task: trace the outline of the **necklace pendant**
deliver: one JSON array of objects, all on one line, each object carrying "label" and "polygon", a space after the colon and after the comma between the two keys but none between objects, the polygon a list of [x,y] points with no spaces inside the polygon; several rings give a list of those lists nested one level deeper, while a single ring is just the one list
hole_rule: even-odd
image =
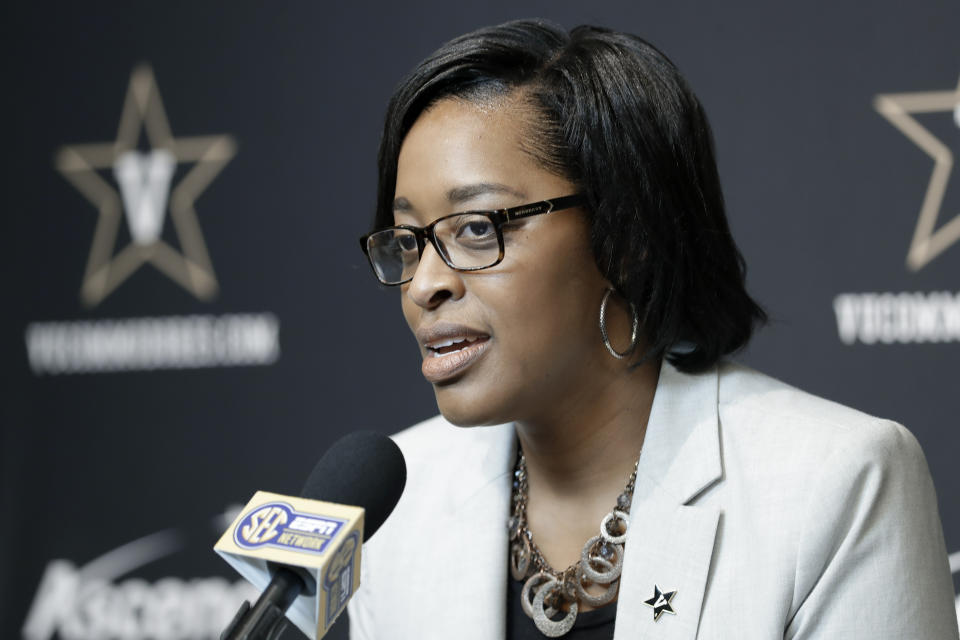
[{"label": "necklace pendant", "polygon": [[[554,620],[545,608],[545,602],[549,596],[560,596],[563,586],[555,579],[551,577],[548,581],[539,588],[532,603],[533,619],[536,626],[545,636],[553,638],[563,636],[571,630],[576,620],[579,606],[576,600],[571,601],[565,614],[560,620]],[[555,607],[550,608],[556,611]]]},{"label": "necklace pendant", "polygon": [[562,574],[558,595],[565,601],[570,602],[576,602],[578,595],[577,584],[577,580],[580,572],[577,570]]},{"label": "necklace pendant", "polygon": [[507,526],[509,538],[511,541],[516,539],[520,536],[521,528],[521,522],[519,516],[515,515],[508,520]]},{"label": "necklace pendant", "polygon": [[[591,606],[596,608],[612,602],[618,593],[619,583],[619,579],[616,579],[608,585],[603,593],[596,595],[589,592],[584,584],[585,577],[581,569],[576,585],[578,600]],[[601,566],[602,571],[608,572],[614,567],[611,563],[602,558],[595,557],[591,558],[592,564]],[[590,583],[595,585],[602,586],[598,583]]]},{"label": "necklace pendant", "polygon": [[522,580],[529,574],[531,567],[532,552],[529,541],[526,536],[520,536],[518,540],[511,544],[510,555],[510,570],[512,578],[518,581]]},{"label": "necklace pendant", "polygon": [[[521,594],[521,604],[524,612],[529,618],[534,618],[533,601],[531,597],[531,591],[534,597],[544,584],[553,579],[550,575],[542,571],[531,575],[524,585]],[[545,612],[548,617],[552,616],[556,614],[556,609],[548,608]]]},{"label": "necklace pendant", "polygon": [[[580,565],[582,573],[590,582],[604,584],[608,584],[619,578],[622,570],[624,550],[621,544],[610,544],[615,556],[612,560],[592,551],[602,540],[602,536],[593,536],[584,546],[582,551]],[[600,570],[595,569],[594,565],[601,566]]]},{"label": "necklace pendant", "polygon": [[623,544],[626,540],[629,523],[629,515],[622,511],[615,509],[604,517],[601,523],[600,530],[601,535],[608,543],[619,544]]}]

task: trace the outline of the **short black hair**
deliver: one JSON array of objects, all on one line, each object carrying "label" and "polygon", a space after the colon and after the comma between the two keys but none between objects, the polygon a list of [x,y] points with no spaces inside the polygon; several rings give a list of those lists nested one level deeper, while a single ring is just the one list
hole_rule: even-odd
[{"label": "short black hair", "polygon": [[524,147],[546,168],[572,181],[586,195],[591,219],[591,243],[599,269],[621,295],[637,308],[648,348],[641,358],[664,357],[685,372],[703,371],[746,344],[755,326],[767,320],[763,311],[745,290],[745,263],[730,234],[715,159],[712,135],[704,110],[673,63],[651,44],[636,36],[594,26],[580,26],[568,31],[543,20],[519,20],[477,30],[447,42],[422,62],[400,83],[388,106],[379,155],[379,179],[375,229],[392,225],[398,158],[404,138],[423,111],[441,99],[454,97],[472,101],[519,94],[534,110],[534,128]]}]

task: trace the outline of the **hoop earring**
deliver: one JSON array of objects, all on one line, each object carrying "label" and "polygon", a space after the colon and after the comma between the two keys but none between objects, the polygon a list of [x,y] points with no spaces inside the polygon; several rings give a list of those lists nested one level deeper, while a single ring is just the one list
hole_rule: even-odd
[{"label": "hoop earring", "polygon": [[636,347],[638,341],[639,327],[639,316],[633,303],[631,301],[630,306],[632,321],[631,339],[630,344],[626,351],[618,352],[611,344],[607,330],[606,323],[606,307],[611,294],[614,293],[613,288],[608,287],[601,302],[599,316],[599,325],[603,343],[608,352],[612,356],[617,359],[624,359],[630,355]]}]

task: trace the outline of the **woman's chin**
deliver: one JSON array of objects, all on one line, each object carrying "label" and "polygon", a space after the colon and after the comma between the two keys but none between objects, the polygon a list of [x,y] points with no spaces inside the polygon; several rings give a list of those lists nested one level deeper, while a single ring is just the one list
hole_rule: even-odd
[{"label": "woman's chin", "polygon": [[490,403],[482,400],[483,396],[478,394],[460,393],[459,389],[435,386],[435,395],[439,411],[447,421],[456,426],[463,427],[488,426],[510,422],[511,418],[505,416]]}]

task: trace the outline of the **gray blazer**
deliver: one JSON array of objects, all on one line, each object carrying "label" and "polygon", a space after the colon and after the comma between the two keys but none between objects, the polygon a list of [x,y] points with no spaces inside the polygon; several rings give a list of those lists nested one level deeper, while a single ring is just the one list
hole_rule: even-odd
[{"label": "gray blazer", "polygon": [[[617,609],[615,640],[886,639],[955,640],[958,636],[952,585],[932,482],[922,452],[912,435],[900,426],[815,397],[746,368],[728,363],[702,375],[686,375],[663,363],[637,476]],[[516,444],[512,425],[458,429],[437,416],[395,436],[409,465],[407,487],[395,511],[363,551],[362,585],[349,606],[352,639],[359,640],[451,639],[495,640],[504,638],[508,543],[506,530]],[[652,609],[642,603],[653,596],[655,587],[678,591],[672,602],[675,613],[654,620]]]}]

